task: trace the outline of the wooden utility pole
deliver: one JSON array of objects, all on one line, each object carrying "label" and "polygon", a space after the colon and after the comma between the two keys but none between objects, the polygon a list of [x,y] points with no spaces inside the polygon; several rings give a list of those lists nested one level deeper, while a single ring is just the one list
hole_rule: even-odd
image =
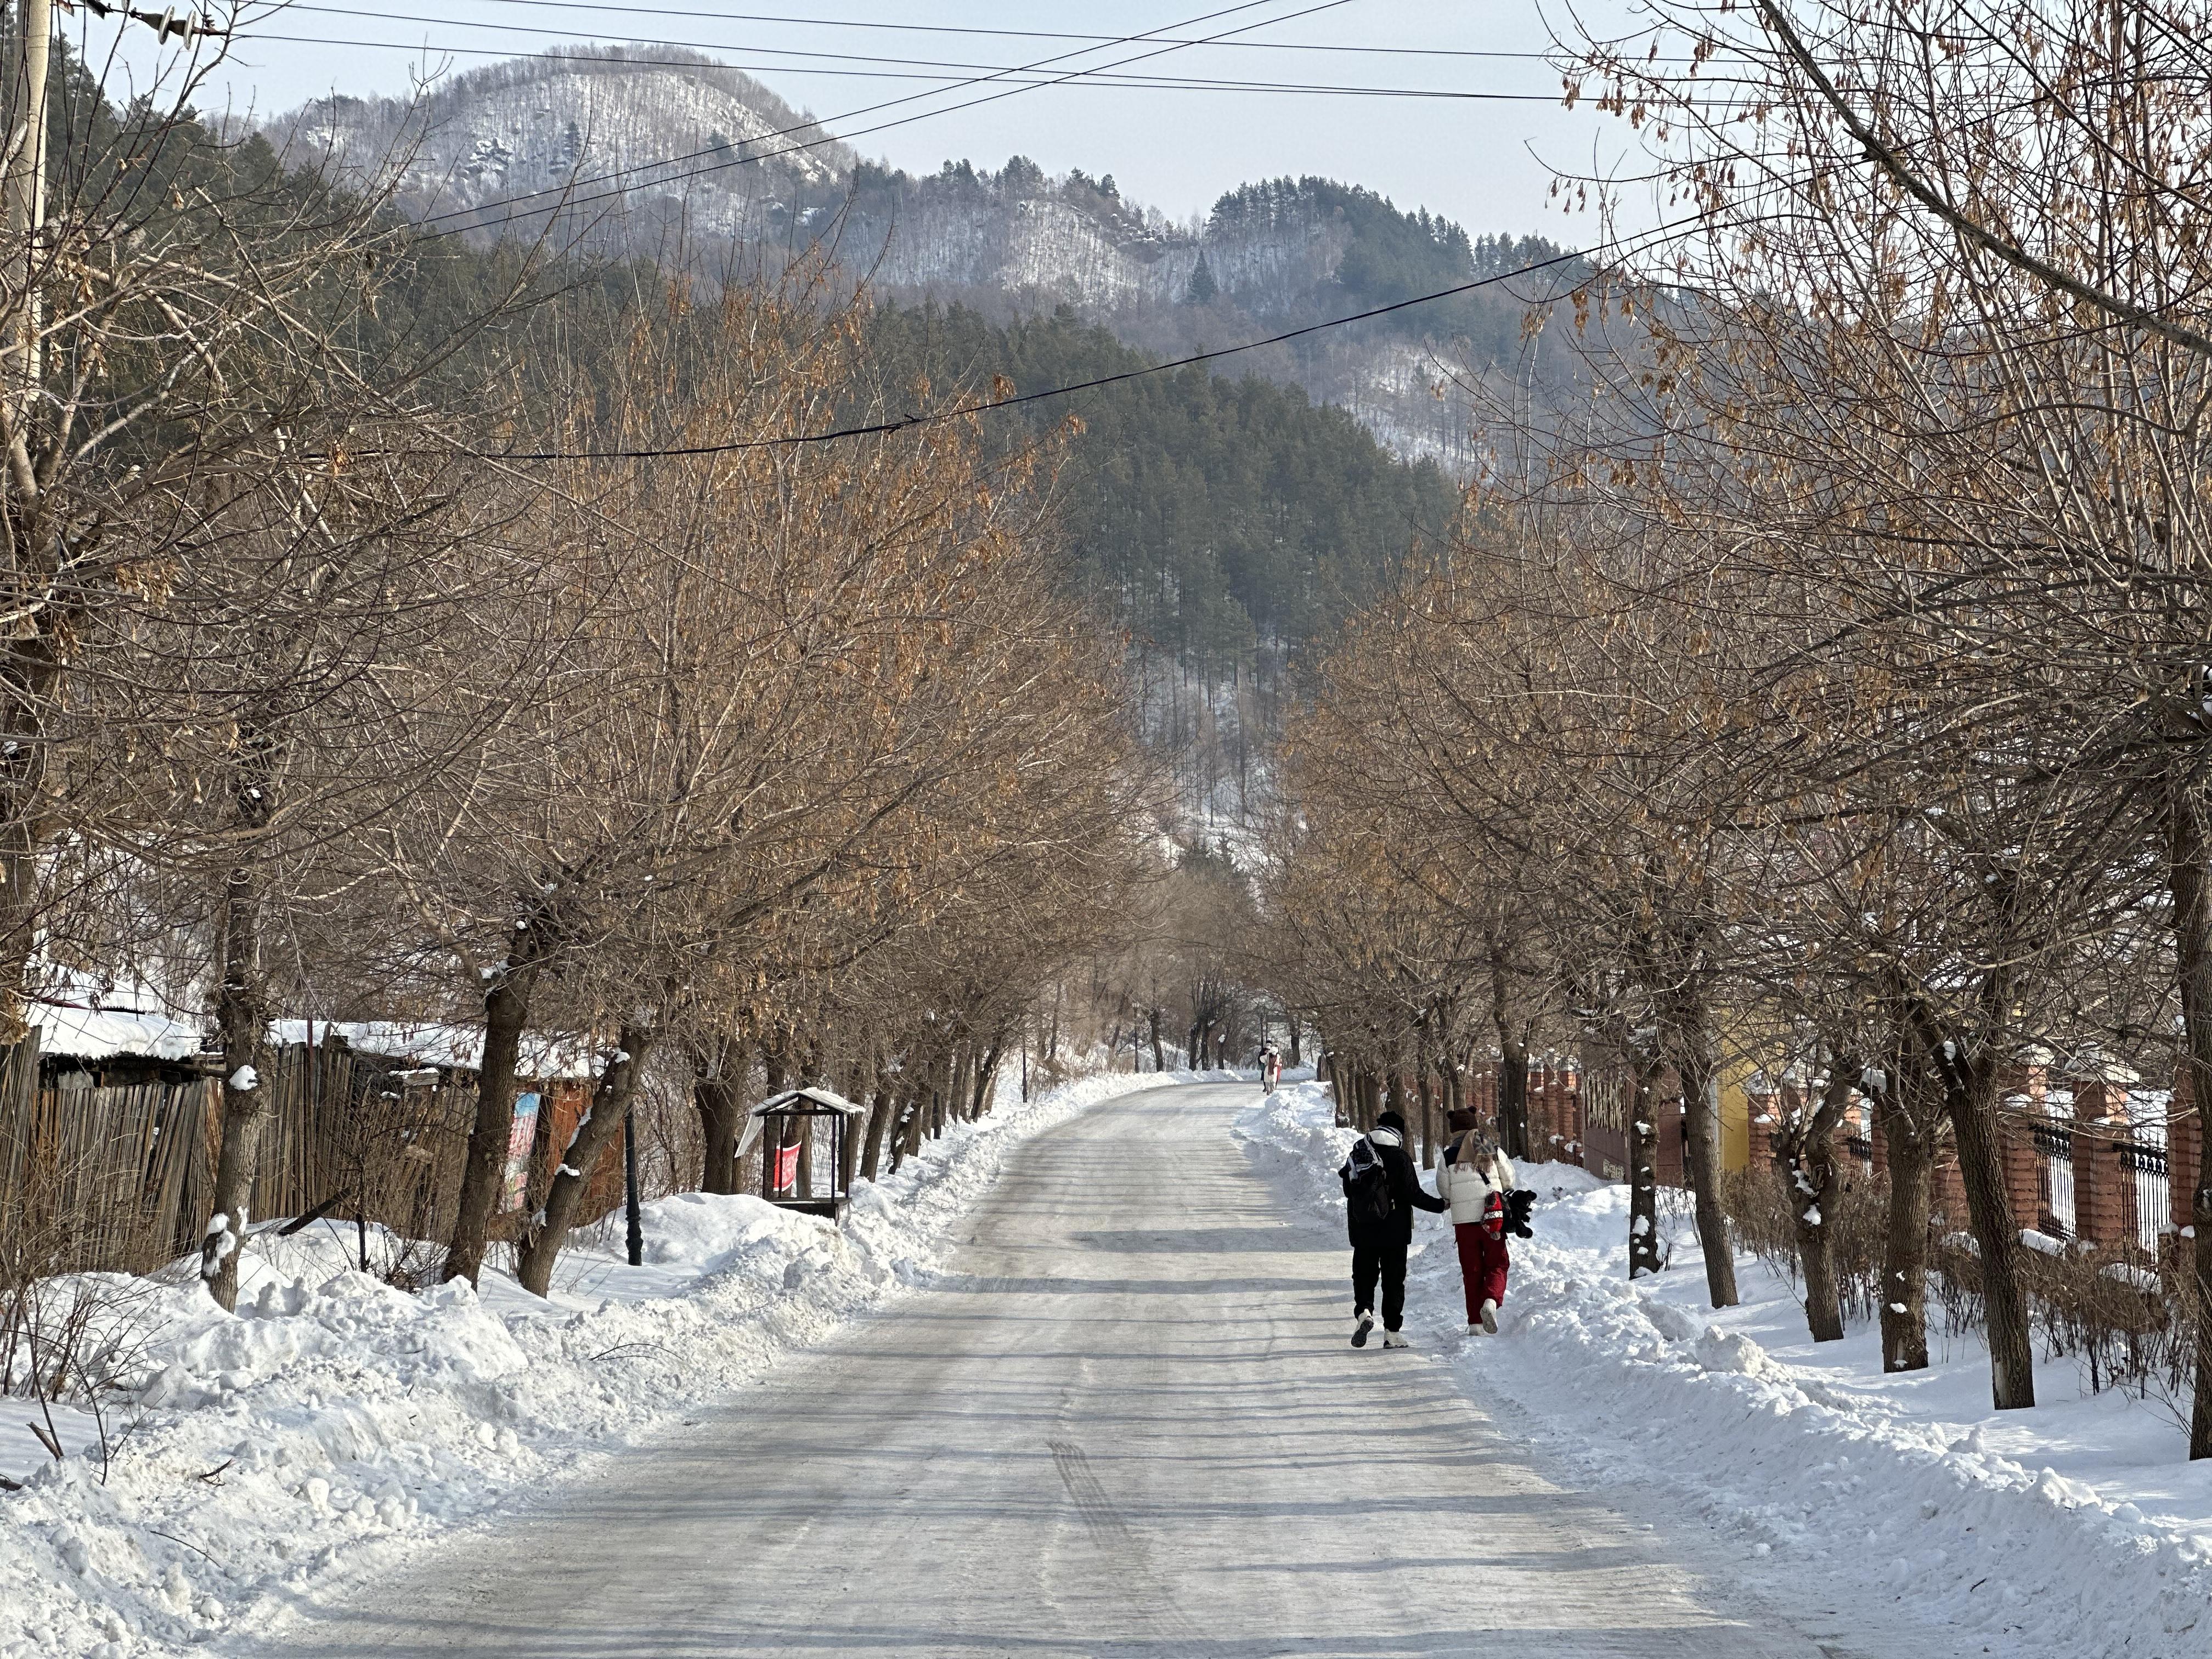
[{"label": "wooden utility pole", "polygon": [[20,250],[21,268],[14,276],[21,298],[13,345],[20,355],[15,375],[15,391],[26,404],[40,379],[39,356],[42,318],[36,295],[39,253],[38,239],[45,220],[47,133],[47,99],[52,42],[52,0],[18,0],[21,46],[14,114],[6,147],[4,187],[6,220],[11,242]]}]

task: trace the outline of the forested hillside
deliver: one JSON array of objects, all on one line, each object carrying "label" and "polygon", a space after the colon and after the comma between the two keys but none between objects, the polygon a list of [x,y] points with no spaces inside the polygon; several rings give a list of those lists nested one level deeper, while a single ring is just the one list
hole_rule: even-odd
[{"label": "forested hillside", "polygon": [[[1054,176],[1018,153],[995,167],[965,158],[918,173],[857,158],[749,75],[682,52],[599,46],[495,65],[437,84],[415,101],[328,96],[268,123],[264,131],[298,159],[330,157],[351,178],[396,173],[401,207],[444,229],[530,239],[547,230],[611,258],[665,258],[672,246],[766,270],[825,246],[850,275],[899,305],[963,305],[1001,325],[1066,306],[1126,343],[1166,356],[1346,316],[1559,256],[1541,239],[1474,236],[1449,221],[1329,178],[1285,176],[1231,188],[1206,215],[1177,220],[1121,193],[1109,156]],[[1462,382],[1511,387],[1546,408],[1577,380],[1573,354],[1546,349],[1522,328],[1528,304],[1547,301],[1582,274],[1571,263],[1533,276],[1250,355],[1238,368],[1304,389],[1311,399],[1346,408],[1390,448],[1467,473],[1480,459]]]},{"label": "forested hillside", "polygon": [[[1242,833],[1265,798],[1290,670],[1307,645],[1331,635],[1340,617],[1388,589],[1414,546],[1444,532],[1458,506],[1458,489],[1434,462],[1399,459],[1344,409],[1311,404],[1298,387],[1192,366],[989,416],[992,443],[1009,448],[1061,428],[1052,497],[1073,580],[1101,612],[1127,630],[1144,732],[1174,767],[1186,826],[1195,835]],[[879,308],[872,317],[872,357],[905,387],[1007,382],[1018,392],[1085,382],[1143,368],[1152,360],[1066,307],[1000,326],[963,307]]]},{"label": "forested hillside", "polygon": [[[1073,415],[1080,426],[1064,450],[1055,496],[1079,580],[1131,630],[1141,649],[1217,665],[1297,648],[1387,586],[1416,539],[1441,532],[1457,507],[1457,489],[1432,462],[1406,463],[1390,454],[1344,410],[1312,404],[1301,391],[1261,378],[1217,374],[1198,367],[1165,373],[1029,406],[995,436],[1004,445]],[[889,374],[937,386],[1002,375],[1021,393],[1130,372],[1151,360],[1066,307],[1001,327],[963,307],[879,309],[872,321],[876,357]]]},{"label": "forested hillside", "polygon": [[[1194,367],[1152,374],[982,417],[986,447],[1000,455],[1042,441],[1056,480],[1050,496],[1072,581],[1106,619],[1127,629],[1135,649],[1208,672],[1274,678],[1274,668],[1389,586],[1415,543],[1443,532],[1458,506],[1459,488],[1434,462],[1397,458],[1350,414],[1268,379]],[[525,275],[514,252],[447,240],[416,243],[402,256],[363,334],[377,362],[401,362],[444,349],[434,379],[536,404],[555,393],[544,369],[556,355],[590,383],[589,365],[617,349],[627,315],[665,276],[651,266],[586,261],[557,263],[527,275],[537,301],[472,337],[466,325]],[[962,389],[986,397],[999,380],[1025,393],[1129,374],[1157,361],[1062,306],[1048,314],[994,324],[967,307],[927,305],[867,310],[869,379],[852,398],[904,411]]]}]

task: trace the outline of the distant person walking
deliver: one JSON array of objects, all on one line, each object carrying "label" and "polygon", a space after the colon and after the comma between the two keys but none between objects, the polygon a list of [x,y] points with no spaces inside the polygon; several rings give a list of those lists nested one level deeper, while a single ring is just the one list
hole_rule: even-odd
[{"label": "distant person walking", "polygon": [[1437,1171],[1436,1182],[1451,1212],[1463,1279],[1468,1326],[1494,1335],[1498,1331],[1498,1310],[1505,1296],[1510,1261],[1506,1237],[1509,1231],[1524,1237],[1533,1236],[1527,1217],[1534,1194],[1516,1190],[1512,1164],[1484,1130],[1473,1111],[1457,1110],[1448,1115],[1447,1126],[1454,1133]]},{"label": "distant person walking", "polygon": [[1355,1304],[1352,1346],[1364,1348],[1376,1321],[1375,1295],[1379,1279],[1385,1348],[1403,1348],[1410,1346],[1401,1333],[1407,1264],[1414,1210],[1445,1212],[1450,1204],[1425,1191],[1405,1146],[1405,1121],[1396,1111],[1385,1110],[1377,1117],[1376,1127],[1354,1144],[1339,1174],[1346,1194]]},{"label": "distant person walking", "polygon": [[1280,1054],[1270,1042],[1263,1047],[1258,1057],[1258,1064],[1263,1087],[1263,1095],[1271,1095],[1279,1085],[1281,1068]]}]

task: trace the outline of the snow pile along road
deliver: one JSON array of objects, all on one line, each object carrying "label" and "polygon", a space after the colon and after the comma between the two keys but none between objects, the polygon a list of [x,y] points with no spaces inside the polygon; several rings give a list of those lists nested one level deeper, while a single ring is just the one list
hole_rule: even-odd
[{"label": "snow pile along road", "polygon": [[[1592,1484],[1648,1484],[1711,1528],[1753,1588],[1786,1606],[1887,1608],[1898,1619],[1957,1632],[1964,1652],[2179,1658],[2212,1650],[2212,1462],[2187,1463],[2185,1435],[2158,1404],[2111,1393],[2087,1398],[2070,1360],[2039,1367],[2037,1410],[1998,1413],[1990,1410],[1985,1351],[1971,1338],[1954,1341],[1929,1371],[1885,1376],[1875,1333],[1855,1328],[1843,1343],[1813,1345],[1790,1286],[1747,1256],[1737,1263],[1744,1306],[1716,1313],[1706,1305],[1701,1259],[1686,1222],[1673,1222],[1671,1267],[1656,1279],[1626,1281],[1627,1191],[1572,1166],[1541,1164],[1521,1171],[1540,1195],[1534,1241],[1514,1240],[1511,1285],[1497,1340],[1466,1333],[1456,1261],[1442,1218],[1419,1217],[1407,1322],[1419,1345],[1447,1356],[1473,1399],[1508,1401],[1551,1452],[1581,1466]],[[1262,1158],[1297,1180],[1316,1208],[1342,1210],[1335,1172],[1355,1134],[1337,1127],[1325,1085],[1284,1089],[1239,1119],[1237,1132]]]},{"label": "snow pile along road", "polygon": [[459,1284],[408,1295],[353,1269],[354,1230],[315,1227],[288,1241],[262,1234],[248,1248],[237,1316],[214,1308],[195,1282],[162,1287],[119,1278],[143,1341],[134,1400],[109,1414],[110,1458],[88,1413],[54,1413],[66,1458],[47,1456],[21,1420],[41,1418],[36,1401],[1,1398],[0,1474],[24,1484],[0,1495],[0,1656],[95,1655],[106,1659],[173,1652],[235,1628],[263,1633],[288,1607],[481,1516],[757,1376],[787,1349],[812,1343],[896,1286],[927,1276],[959,1218],[994,1182],[1014,1147],[1100,1100],[1133,1091],[1232,1074],[1095,1075],[947,1132],[890,1178],[858,1188],[842,1230],[745,1196],[675,1195],[645,1206],[646,1265],[631,1269],[614,1248],[585,1240],[563,1258],[556,1297],[544,1303],[488,1270],[481,1296]]}]

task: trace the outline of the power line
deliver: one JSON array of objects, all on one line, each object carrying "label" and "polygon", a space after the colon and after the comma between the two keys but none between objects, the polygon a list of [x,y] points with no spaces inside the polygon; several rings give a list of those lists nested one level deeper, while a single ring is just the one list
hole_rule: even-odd
[{"label": "power line", "polygon": [[[1003,76],[1027,73],[1023,66],[768,46],[632,35],[619,42],[612,35],[584,37],[606,42],[852,64],[862,64]],[[1330,84],[1272,82],[1231,76],[1122,76],[1108,70],[1075,70],[1086,80],[1103,82],[1150,82],[1213,88],[1370,93],[1376,95],[1532,97],[1547,99],[1550,94],[1462,93],[1451,89],[1349,87]],[[457,17],[368,10],[294,0],[284,9],[380,21],[419,22],[544,38],[546,31],[532,26],[475,21]],[[794,64],[787,72],[836,73]],[[380,45],[375,42],[331,42],[349,45]],[[299,37],[260,36],[264,39],[302,40]],[[563,56],[544,52],[532,57]]]},{"label": "power line", "polygon": [[[1558,103],[1559,94],[1347,85],[1215,77],[1117,74],[1109,71],[1078,70],[1058,76],[1015,66],[830,53],[787,54],[840,62],[910,65],[902,70],[821,67],[814,63],[762,64],[723,60],[704,64],[690,59],[661,59],[549,50],[522,54],[530,61],[575,62],[671,69],[725,69],[759,74],[805,74],[849,78],[940,81],[949,87],[963,82],[927,70],[981,71],[1021,84],[1062,84],[1131,90],[1182,90],[1488,101]],[[434,55],[465,55],[511,58],[518,55],[511,50],[434,43],[337,39],[256,33],[256,40],[387,50]],[[372,13],[340,8],[295,4],[286,9],[362,18],[441,23],[538,35],[538,31],[397,13]],[[775,50],[684,40],[641,39],[619,44],[766,55]]]},{"label": "power line", "polygon": [[858,437],[884,435],[1107,387],[1223,359],[1410,309],[1609,252],[1626,250],[1631,243],[1662,240],[1698,220],[1678,221],[1633,236],[1612,238],[1586,248],[1549,256],[1519,267],[1343,317],[1306,325],[1261,338],[1075,383],[1000,398],[973,402],[941,410],[823,432],[693,446],[604,450],[556,450],[477,455],[481,459],[520,463],[574,460],[625,460],[696,457],[817,444]]},{"label": "power line", "polygon": [[[746,141],[754,143],[814,130],[823,135],[781,149],[730,158],[716,149],[704,149],[656,161],[568,180],[561,185],[430,216],[420,222],[430,226],[457,219],[475,220],[488,209],[511,206],[550,196],[560,198],[543,208],[526,210],[529,213],[566,210],[629,193],[621,187],[579,198],[566,194],[578,185],[628,177],[711,156],[716,159],[656,183],[671,184],[740,166],[750,165],[885,131],[917,120],[978,106],[1056,82],[1024,82],[982,97],[878,123],[836,136],[827,133],[821,120],[809,120]],[[951,86],[887,100],[826,118],[840,122],[1002,80],[1001,75],[979,76]],[[1253,9],[1268,0],[1246,0],[1242,3],[1165,27],[1184,28]],[[1280,22],[1336,9],[1350,0],[1323,0],[1319,3],[1263,22]],[[1163,47],[1099,67],[1119,69],[1181,47]],[[1022,67],[1036,70],[1097,48],[1060,54]],[[431,237],[463,234],[481,223],[424,233]],[[1126,45],[1147,41],[1160,31],[1126,37]],[[1231,34],[1264,25],[1255,22],[1223,33]]]},{"label": "power line", "polygon": [[[721,12],[679,8],[592,3],[592,0],[488,0],[489,3],[613,15],[700,18],[725,21],[872,31],[1086,42],[1101,45],[1123,44],[1129,37],[1071,32]],[[1376,55],[1549,61],[1551,53],[1484,49],[1413,47],[1245,40],[1185,40],[1156,35],[1150,37],[1164,45],[1217,46],[1222,49],[1350,53]]]}]

